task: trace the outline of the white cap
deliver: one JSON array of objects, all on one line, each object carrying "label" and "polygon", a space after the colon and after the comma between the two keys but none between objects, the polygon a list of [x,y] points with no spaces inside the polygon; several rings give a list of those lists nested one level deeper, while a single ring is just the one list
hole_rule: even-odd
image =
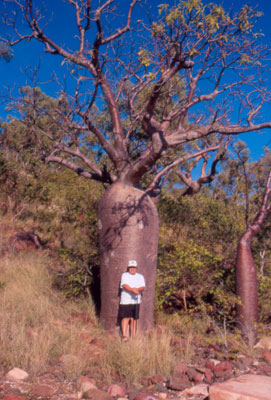
[{"label": "white cap", "polygon": [[136,268],[137,266],[137,261],[133,260],[130,260],[128,263],[128,268],[131,267],[132,267]]}]

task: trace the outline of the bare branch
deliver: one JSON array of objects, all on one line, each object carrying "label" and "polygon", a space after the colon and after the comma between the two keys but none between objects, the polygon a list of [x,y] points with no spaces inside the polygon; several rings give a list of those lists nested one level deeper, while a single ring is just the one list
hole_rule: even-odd
[{"label": "bare branch", "polygon": [[175,167],[180,164],[193,158],[195,158],[212,151],[218,150],[220,146],[213,146],[206,149],[204,149],[195,153],[180,157],[173,162],[169,165],[164,168],[158,173],[157,174],[149,186],[148,185],[147,191],[150,191],[156,188],[157,185],[163,176],[169,172]]},{"label": "bare branch", "polygon": [[107,179],[105,180],[101,173],[99,174],[92,173],[83,169],[77,164],[73,163],[73,162],[58,156],[51,155],[46,158],[46,163],[54,162],[64,166],[72,170],[78,174],[80,176],[98,181],[107,183],[111,183],[111,180]]},{"label": "bare branch", "polygon": [[212,162],[211,167],[210,174],[206,176],[206,168],[208,160],[206,153],[203,156],[204,159],[201,170],[201,177],[193,181],[191,176],[190,174],[190,179],[187,179],[181,171],[176,171],[177,174],[185,184],[186,184],[187,188],[182,194],[182,196],[191,195],[193,195],[197,193],[201,190],[202,185],[210,183],[214,180],[216,173],[216,167],[219,161],[221,161],[223,158],[227,149],[230,138],[229,138],[222,149],[220,147],[220,150],[216,155],[213,161]]}]

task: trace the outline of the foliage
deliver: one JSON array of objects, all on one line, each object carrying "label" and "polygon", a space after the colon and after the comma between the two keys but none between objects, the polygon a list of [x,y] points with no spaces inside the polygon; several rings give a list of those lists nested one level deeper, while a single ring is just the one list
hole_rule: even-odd
[{"label": "foliage", "polygon": [[259,273],[258,276],[258,293],[259,315],[259,319],[262,324],[269,325],[271,320],[270,314],[271,300],[271,275],[270,266],[268,266],[267,272],[266,270],[264,274]]},{"label": "foliage", "polygon": [[205,246],[216,253],[231,258],[235,250],[235,244],[242,231],[243,217],[243,209],[239,206],[238,202],[230,201],[229,200],[226,192],[218,198],[213,195],[216,190],[211,188],[202,192],[192,197],[182,197],[179,190],[175,189],[172,193],[163,193],[158,207],[161,220],[161,226],[166,225],[169,229],[164,236],[163,232],[161,237],[167,237],[170,233],[170,240],[177,238],[183,240],[192,238],[196,242]]},{"label": "foliage", "polygon": [[193,313],[202,312],[218,320],[234,320],[235,289],[234,284],[234,262],[237,242],[242,231],[243,214],[242,209],[238,204],[233,202],[229,203],[227,196],[217,199],[213,199],[212,190],[203,192],[191,198],[178,196],[175,190],[175,195],[164,192],[159,205],[159,211],[161,222],[159,248],[159,265],[158,270],[156,304],[158,309],[163,309],[169,312],[184,312]]},{"label": "foliage", "polygon": [[9,63],[11,60],[13,56],[13,52],[11,48],[6,45],[2,43],[1,45],[0,43],[0,59],[4,60],[7,63]]},{"label": "foliage", "polygon": [[[43,146],[34,146],[31,128],[27,129],[20,119],[14,118],[9,123],[2,124],[2,133],[0,137],[0,181],[3,185],[3,190],[0,196],[1,203],[6,205],[5,210],[12,218],[14,223],[24,231],[33,231],[40,236],[43,243],[61,256],[63,266],[59,271],[57,285],[69,296],[78,296],[87,292],[93,283],[93,270],[98,268],[98,259],[97,204],[102,193],[102,188],[87,180],[82,180],[72,171],[51,165],[44,164],[42,157],[44,150]],[[47,115],[55,110],[55,101],[45,95],[38,89],[23,88],[22,92],[28,99],[35,98],[36,103],[39,103],[44,111],[44,115],[36,118],[36,122],[53,131],[55,135],[59,135],[59,128],[51,123]],[[21,105],[19,111],[23,113],[27,122],[31,125],[31,107]]]},{"label": "foliage", "polygon": [[[65,7],[73,6],[76,17],[76,27],[80,34],[73,43],[60,44],[55,36],[49,37],[44,31],[40,20],[51,20],[51,13],[44,8],[40,9],[30,1],[3,1],[7,8],[3,20],[8,31],[0,37],[1,45],[11,48],[22,41],[38,41],[46,50],[47,56],[59,56],[61,66],[68,71],[73,90],[66,94],[63,83],[55,99],[50,99],[36,87],[23,89],[16,111],[29,136],[35,141],[35,148],[41,152],[44,160],[61,164],[82,176],[107,184],[119,181],[134,186],[140,185],[149,192],[165,178],[170,170],[195,157],[200,152],[216,151],[223,144],[225,136],[270,127],[269,123],[258,124],[257,115],[268,98],[268,91],[262,88],[261,66],[259,61],[267,60],[268,51],[260,41],[261,36],[256,30],[256,25],[261,13],[247,5],[232,13],[213,3],[204,4],[201,0],[178,1],[172,5],[162,3],[152,18],[136,21],[133,14],[140,2],[131,0],[126,6],[124,16],[108,25],[118,6],[109,1],[97,4],[81,2],[66,3]],[[232,113],[232,108],[239,105],[241,97],[243,102],[239,115]],[[26,24],[26,30],[22,33],[19,23],[21,17]],[[65,73],[56,80],[61,85]],[[141,41],[143,29],[145,41]]]},{"label": "foliage", "polygon": [[219,319],[219,315],[227,315],[227,318],[232,318],[234,303],[233,281],[232,276],[232,270],[228,271],[221,266],[222,256],[215,256],[208,250],[202,246],[198,245],[192,240],[184,242],[172,243],[169,246],[159,249],[163,255],[160,259],[158,271],[158,287],[157,291],[158,305],[168,312],[172,312],[179,310],[191,313],[196,313],[201,312]]}]

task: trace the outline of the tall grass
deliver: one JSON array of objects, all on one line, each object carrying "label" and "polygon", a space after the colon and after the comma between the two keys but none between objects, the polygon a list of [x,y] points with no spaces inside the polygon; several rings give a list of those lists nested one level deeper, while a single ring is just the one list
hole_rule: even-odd
[{"label": "tall grass", "polygon": [[[7,369],[15,367],[22,368],[33,374],[44,372],[51,363],[56,362],[61,363],[62,369],[66,376],[73,379],[82,374],[90,374],[105,381],[110,382],[117,378],[129,383],[141,382],[143,378],[158,374],[166,378],[173,374],[177,361],[191,362],[195,355],[196,349],[206,338],[206,326],[208,321],[176,315],[168,316],[162,315],[157,321],[164,329],[157,328],[151,335],[138,335],[126,343],[121,342],[120,338],[108,335],[99,327],[95,314],[94,307],[91,301],[81,301],[73,302],[64,298],[60,293],[52,289],[52,276],[48,271],[53,268],[47,268],[52,261],[44,255],[36,253],[26,253],[22,255],[1,257],[0,263],[0,364]],[[87,313],[90,321],[88,324],[77,318],[82,312]],[[99,346],[92,345],[92,338],[98,338]],[[180,341],[174,339],[176,336]]]},{"label": "tall grass", "polygon": [[173,371],[176,364],[176,358],[170,344],[171,336],[166,333],[160,334],[155,332],[150,335],[141,335],[139,334],[128,342],[123,343],[119,340],[110,342],[107,347],[104,357],[104,371],[105,377],[115,377],[123,380],[128,383],[133,383],[140,382],[144,378],[157,374],[161,374],[165,378],[169,376]]},{"label": "tall grass", "polygon": [[[123,379],[128,382],[138,382],[144,377],[158,373],[166,377],[173,371],[176,362],[175,355],[170,347],[170,333],[159,334],[155,332],[151,335],[139,335],[127,343],[122,343],[119,337],[113,337],[106,335],[98,325],[92,301],[84,301],[72,302],[66,299],[58,292],[52,289],[52,279],[47,265],[51,262],[46,256],[35,253],[23,254],[25,255],[3,257],[0,261],[0,363],[7,368],[17,367],[22,368],[31,374],[42,373],[53,362],[60,362],[65,375],[70,378],[75,378],[82,374],[89,373],[94,376],[98,375],[109,382],[115,377]],[[88,313],[90,320],[89,325],[84,323],[74,316],[79,315],[83,312]],[[100,343],[98,348],[92,345],[91,339],[96,337]]]},{"label": "tall grass", "polygon": [[[72,323],[69,320],[72,313],[82,312],[82,304],[69,303],[59,294],[52,289],[52,280],[46,267],[48,262],[47,257],[27,254],[22,256],[3,257],[0,262],[0,363],[7,367],[18,367],[23,368],[32,373],[42,372],[52,360],[56,360],[62,355],[68,353],[70,348],[79,355],[83,344],[77,339],[83,330],[78,321]],[[93,313],[93,307],[84,305],[88,312]]]}]

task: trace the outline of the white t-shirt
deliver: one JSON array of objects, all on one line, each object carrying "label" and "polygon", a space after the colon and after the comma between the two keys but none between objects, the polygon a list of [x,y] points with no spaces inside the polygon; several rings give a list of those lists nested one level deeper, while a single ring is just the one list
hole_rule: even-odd
[{"label": "white t-shirt", "polygon": [[141,294],[136,295],[136,294],[129,292],[124,289],[123,290],[123,285],[126,284],[133,288],[145,287],[145,280],[142,274],[137,273],[135,274],[134,275],[128,272],[124,272],[121,277],[121,281],[120,285],[121,291],[120,304],[139,304],[141,301]]}]

